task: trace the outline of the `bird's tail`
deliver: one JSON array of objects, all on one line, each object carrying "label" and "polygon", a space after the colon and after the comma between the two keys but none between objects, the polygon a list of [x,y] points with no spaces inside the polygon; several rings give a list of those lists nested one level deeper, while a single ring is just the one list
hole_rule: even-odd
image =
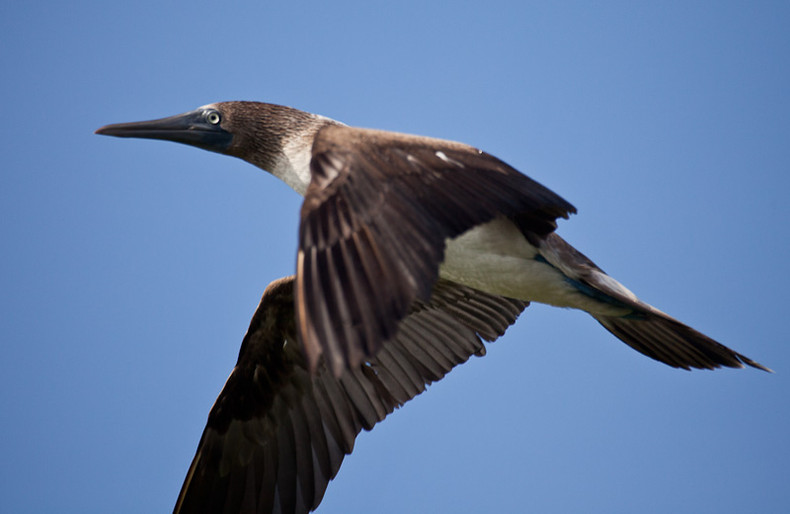
[{"label": "bird's tail", "polygon": [[688,369],[692,368],[713,369],[723,366],[737,368],[741,368],[745,365],[771,372],[770,369],[736,352],[688,326],[659,311],[648,308],[624,317],[593,315],[595,319],[611,333],[634,349],[647,356],[673,367]]},{"label": "bird's tail", "polygon": [[621,284],[609,276],[592,261],[553,232],[540,242],[539,257],[562,273],[579,292],[608,306],[621,308],[618,316],[601,312],[589,312],[593,317],[611,333],[636,350],[645,355],[671,366],[686,369],[714,369],[722,366],[740,368],[746,365],[770,372],[770,369],[732,350],[642,301]]}]

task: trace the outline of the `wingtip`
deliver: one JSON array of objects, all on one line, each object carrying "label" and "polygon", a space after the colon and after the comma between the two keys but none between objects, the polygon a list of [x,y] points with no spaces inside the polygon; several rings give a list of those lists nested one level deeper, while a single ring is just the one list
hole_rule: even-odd
[{"label": "wingtip", "polygon": [[772,374],[775,373],[772,369],[762,365],[746,357],[739,355],[740,360],[745,364],[751,367],[767,372]]}]

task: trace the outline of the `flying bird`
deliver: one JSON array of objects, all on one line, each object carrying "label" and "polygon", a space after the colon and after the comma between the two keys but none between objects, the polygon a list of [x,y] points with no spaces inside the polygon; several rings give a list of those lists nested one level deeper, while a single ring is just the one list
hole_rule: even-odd
[{"label": "flying bird", "polygon": [[336,377],[376,356],[386,341],[396,336],[414,301],[426,302],[439,278],[494,295],[584,310],[624,343],[647,356],[679,369],[750,366],[771,371],[642,301],[554,232],[557,218],[566,218],[577,211],[569,202],[492,155],[465,144],[432,138],[349,126],[331,119],[284,106],[265,103],[232,101],[210,104],[183,114],[151,121],[109,125],[96,130],[96,134],[174,141],[242,159],[277,176],[305,198],[301,209],[294,298],[297,332],[311,369],[316,369],[322,356]]},{"label": "flying bird", "polygon": [[268,285],[243,340],[238,361],[211,410],[195,456],[186,477],[174,510],[175,514],[200,513],[307,513],[319,506],[329,481],[336,476],[344,456],[352,452],[357,433],[373,426],[471,356],[486,353],[481,338],[491,341],[499,337],[527,306],[527,302],[494,296],[444,280],[438,280],[428,302],[413,302],[395,337],[386,342],[376,356],[335,376],[322,360],[312,373],[308,367],[301,342],[297,335],[294,302],[294,277],[286,277]]}]

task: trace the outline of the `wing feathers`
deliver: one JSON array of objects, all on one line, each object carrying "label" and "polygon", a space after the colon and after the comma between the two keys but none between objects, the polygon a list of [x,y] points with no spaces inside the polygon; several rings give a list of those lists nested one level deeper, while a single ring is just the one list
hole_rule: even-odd
[{"label": "wing feathers", "polygon": [[520,227],[539,239],[555,229],[557,217],[566,217],[576,209],[560,197],[490,155],[461,144],[332,125],[320,130],[313,145],[311,167],[313,179],[307,191],[301,214],[297,292],[299,334],[306,343],[308,361],[313,368],[323,353],[335,376],[376,355],[382,345],[396,334],[399,321],[404,318],[415,300],[427,301],[438,275],[446,240],[499,216],[518,217]]},{"label": "wing feathers", "polygon": [[[238,362],[213,408],[175,508],[176,513],[264,512],[307,513],[319,506],[329,481],[337,474],[345,455],[352,452],[357,434],[363,429],[370,429],[395,409],[421,392],[432,382],[440,379],[455,366],[485,352],[478,333],[493,334],[514,322],[526,303],[493,296],[443,281],[438,282],[431,300],[415,303],[400,332],[383,346],[377,356],[336,377],[322,360],[312,375],[302,354],[303,348],[292,335],[295,329],[292,282],[284,281],[266,291],[243,343]],[[499,305],[503,310],[490,320],[491,307]]]}]

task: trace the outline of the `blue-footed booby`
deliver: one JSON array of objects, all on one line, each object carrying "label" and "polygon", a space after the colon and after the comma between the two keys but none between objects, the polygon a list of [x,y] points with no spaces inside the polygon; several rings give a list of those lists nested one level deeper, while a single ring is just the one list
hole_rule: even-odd
[{"label": "blue-footed booby", "polygon": [[473,147],[453,141],[348,126],[331,119],[285,106],[256,102],[231,101],[210,104],[183,114],[150,121],[109,125],[96,130],[97,134],[173,141],[240,158],[275,175],[304,197],[300,221],[295,290],[296,327],[311,368],[315,369],[322,355],[335,376],[376,356],[384,342],[394,337],[414,300],[428,301],[433,286],[440,278],[494,295],[584,310],[624,343],[650,357],[677,368],[765,367],[719,343],[644,302],[555,233],[556,221],[577,211],[569,202],[495,157]]}]

